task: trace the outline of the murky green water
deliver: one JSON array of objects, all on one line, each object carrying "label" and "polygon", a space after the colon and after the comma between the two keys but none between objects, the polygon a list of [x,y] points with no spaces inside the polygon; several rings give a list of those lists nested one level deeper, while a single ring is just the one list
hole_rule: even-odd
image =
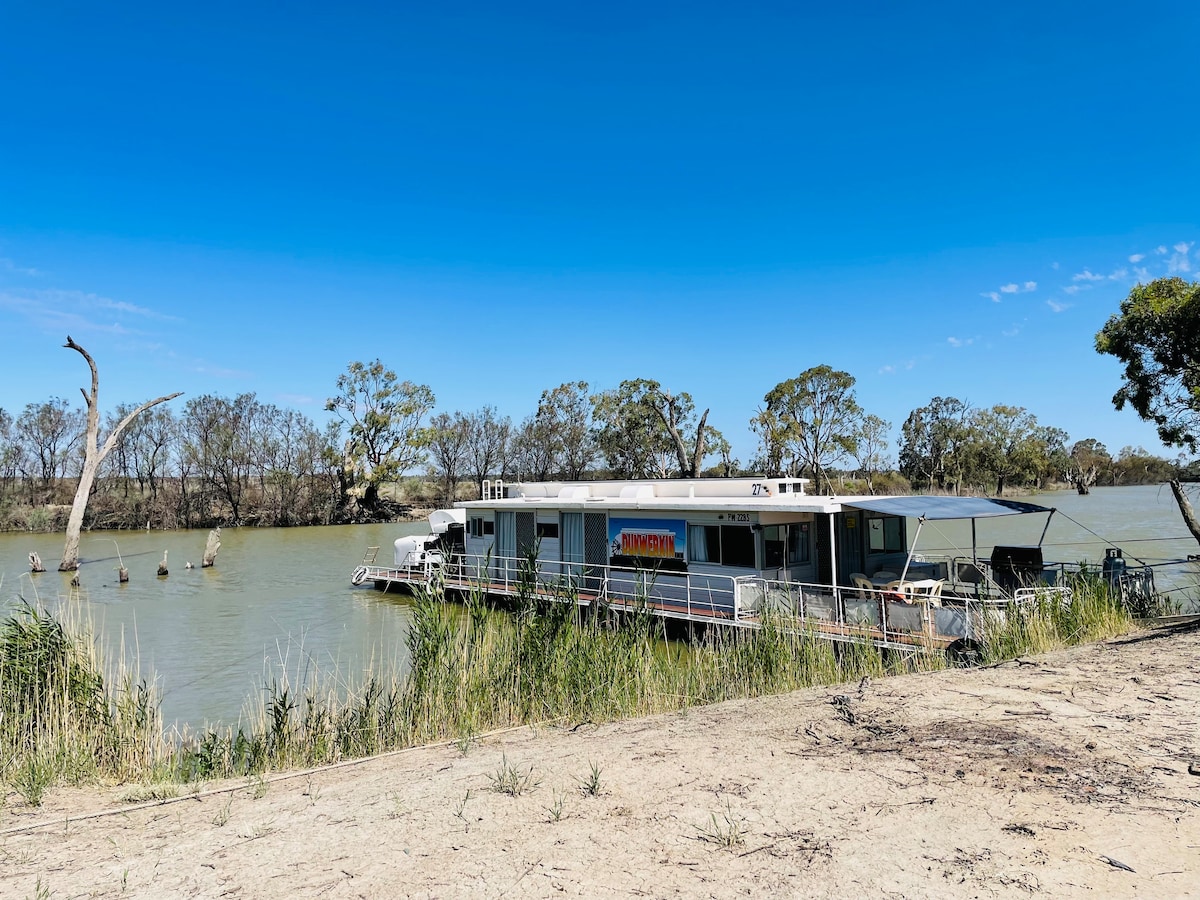
[{"label": "murky green water", "polygon": [[[61,535],[0,534],[0,598],[10,604],[17,595],[88,618],[114,659],[123,642],[127,659],[137,659],[142,675],[158,674],[166,721],[202,725],[207,721],[235,722],[248,701],[260,695],[264,685],[285,670],[292,682],[315,669],[355,680],[372,658],[383,657],[403,667],[408,653],[404,643],[411,610],[405,598],[350,586],[348,577],[368,546],[381,546],[380,559],[390,559],[393,540],[402,534],[427,530],[424,523],[282,529],[222,529],[222,545],[215,568],[199,569],[208,531],[85,533],[81,546],[80,591],[70,589],[70,576],[55,571],[63,548]],[[49,572],[29,575],[28,553],[37,550]],[[118,551],[131,575],[128,584],[117,583]],[[168,553],[169,577],[155,576],[164,551]],[[189,559],[197,568],[184,568]]]},{"label": "murky green water", "polygon": [[[1200,568],[1197,564],[1171,565],[1166,564],[1200,552],[1200,547],[1187,531],[1169,486],[1148,485],[1116,488],[1096,488],[1087,496],[1065,491],[1013,498],[1056,509],[1042,543],[1044,560],[1071,563],[1087,560],[1099,565],[1109,545],[1120,547],[1129,566],[1144,564],[1154,566],[1156,585],[1160,591],[1169,591],[1190,611],[1196,609],[1196,598],[1200,593]],[[1037,545],[1046,524],[1046,515],[1023,515],[977,520],[976,531],[981,556],[987,558],[995,544]],[[971,555],[971,523],[951,520],[925,523],[916,547],[932,554]],[[910,535],[915,531],[915,523],[910,523]]]},{"label": "murky green water", "polygon": [[[356,681],[373,658],[404,667],[407,653],[404,641],[412,607],[404,597],[350,586],[349,575],[367,546],[380,546],[380,560],[389,560],[396,536],[425,531],[425,523],[415,524],[284,529],[226,529],[215,569],[184,568],[189,560],[198,566],[208,532],[112,532],[85,534],[81,548],[81,591],[71,592],[68,577],[55,571],[62,548],[61,535],[0,534],[0,600],[9,604],[19,595],[54,608],[68,607],[89,618],[114,657],[124,642],[126,658],[137,659],[142,675],[158,675],[166,720],[199,726],[212,721],[233,722],[271,679],[286,671],[293,684],[314,669]],[[1130,561],[1136,556],[1151,564],[1199,552],[1185,528],[1168,487],[1097,488],[1089,497],[1065,492],[1021,499],[1059,508],[1045,539],[1045,558],[1064,561],[1102,558],[1105,543],[1088,533],[1089,528],[1121,547]],[[1045,517],[1019,516],[978,522],[981,555],[997,543],[1037,543]],[[930,552],[970,553],[970,525],[941,522],[926,524],[919,545]],[[1195,589],[1200,571],[1195,564],[1156,569],[1159,588]],[[28,552],[38,551],[50,572],[28,575]],[[132,575],[128,584],[117,581],[118,551]],[[171,575],[160,579],[154,574],[165,549]]]}]

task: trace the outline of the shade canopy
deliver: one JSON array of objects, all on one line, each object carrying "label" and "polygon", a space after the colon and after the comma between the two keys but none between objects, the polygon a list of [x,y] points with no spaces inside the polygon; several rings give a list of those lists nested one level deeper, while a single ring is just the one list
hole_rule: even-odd
[{"label": "shade canopy", "polygon": [[958,519],[970,519],[1033,513],[1052,513],[1052,509],[1034,504],[1008,500],[985,498],[919,495],[864,499],[843,502],[843,506],[891,515],[935,520]]}]

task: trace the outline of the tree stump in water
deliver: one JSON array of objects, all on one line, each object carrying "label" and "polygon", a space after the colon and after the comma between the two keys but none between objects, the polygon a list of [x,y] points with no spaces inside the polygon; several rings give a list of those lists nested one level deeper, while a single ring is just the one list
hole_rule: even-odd
[{"label": "tree stump in water", "polygon": [[32,551],[29,555],[29,560],[32,573],[43,573],[46,571],[38,553]]},{"label": "tree stump in water", "polygon": [[202,568],[205,568],[214,566],[216,557],[221,545],[220,538],[220,527],[210,531],[202,561]]},{"label": "tree stump in water", "polygon": [[169,575],[169,571],[167,565],[167,559],[168,551],[164,551],[164,555],[158,566],[157,575],[161,577]]},{"label": "tree stump in water", "polygon": [[129,572],[127,568],[123,566],[118,568],[118,575],[119,583],[127,583],[129,580]]}]

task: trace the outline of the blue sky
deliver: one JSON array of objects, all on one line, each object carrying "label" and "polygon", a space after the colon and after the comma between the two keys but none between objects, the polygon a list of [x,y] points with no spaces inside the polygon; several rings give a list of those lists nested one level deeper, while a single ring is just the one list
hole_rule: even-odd
[{"label": "blue sky", "polygon": [[891,5],[646,3],[473,5],[469,4],[117,4],[116,8],[0,2],[0,405],[11,413],[55,395],[77,401],[87,367],[62,345],[68,332],[98,359],[104,408],[181,389],[188,396],[249,392],[324,420],[323,405],[349,361],[380,358],[401,376],[431,385],[442,411],[494,405],[518,420],[533,410],[541,390],[579,379],[600,390],[642,376],[691,393],[746,461],[755,451],[746,423],[768,389],[811,366],[826,363],[854,374],[861,404],[895,425],[934,396],[1017,405],[1080,438],[1165,453],[1148,425],[1111,407],[1120,367],[1093,352],[1093,336],[1137,281],[1172,273],[1194,280],[1200,264],[1200,94],[1193,63],[1200,8],[1188,2]]}]

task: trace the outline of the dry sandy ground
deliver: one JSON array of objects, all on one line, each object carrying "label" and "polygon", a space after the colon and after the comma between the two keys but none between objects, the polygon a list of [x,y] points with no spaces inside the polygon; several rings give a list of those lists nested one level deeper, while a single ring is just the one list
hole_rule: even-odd
[{"label": "dry sandy ground", "polygon": [[[1200,897],[1200,631],[1194,626],[1154,631],[988,669],[896,678],[605,725],[517,730],[484,738],[464,752],[453,746],[423,748],[297,776],[231,785],[170,803],[129,808],[128,789],[54,792],[41,809],[27,809],[12,795],[0,813],[0,896],[284,898],[573,896],[1152,897]],[[504,763],[537,784],[515,797],[495,790]],[[585,793],[594,765],[599,768],[599,794]]]}]

